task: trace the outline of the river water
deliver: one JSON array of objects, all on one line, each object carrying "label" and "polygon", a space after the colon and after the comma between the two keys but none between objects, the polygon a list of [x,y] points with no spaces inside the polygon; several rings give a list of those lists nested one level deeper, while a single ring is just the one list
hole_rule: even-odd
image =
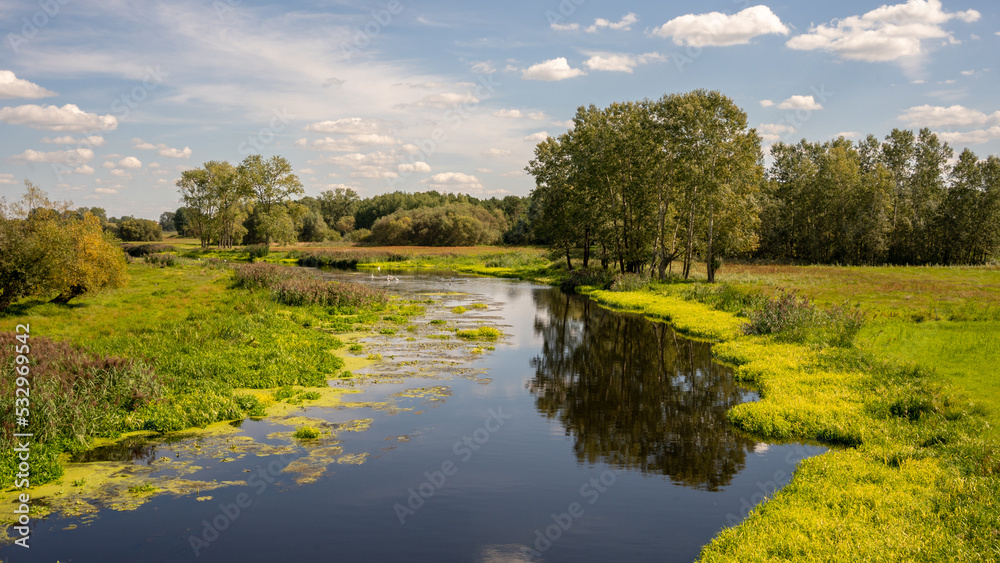
[{"label": "river water", "polygon": [[[692,561],[719,530],[743,519],[751,508],[788,481],[797,461],[824,451],[816,446],[763,444],[732,429],[724,416],[729,407],[756,397],[735,383],[728,368],[712,363],[710,345],[683,339],[666,326],[634,315],[613,313],[553,288],[508,280],[429,274],[399,274],[395,283],[358,272],[339,272],[330,277],[378,285],[412,300],[433,300],[414,331],[362,339],[367,350],[378,351],[386,361],[366,369],[347,405],[308,408],[299,415],[322,421],[336,432],[336,442],[311,446],[287,438],[272,421],[244,421],[236,435],[278,448],[232,459],[204,453],[194,439],[133,445],[113,453],[139,467],[153,467],[155,460],[193,456],[197,463],[186,478],[232,482],[207,494],[158,495],[131,511],[102,509],[80,526],[78,517],[56,516],[35,523],[30,551],[10,546],[2,551],[3,561],[196,561],[245,562],[268,561],[574,561]],[[499,327],[505,335],[496,342],[463,343],[446,336],[453,327]],[[312,473],[287,471],[291,466],[312,468]],[[450,312],[457,305],[470,309],[460,316]]]}]

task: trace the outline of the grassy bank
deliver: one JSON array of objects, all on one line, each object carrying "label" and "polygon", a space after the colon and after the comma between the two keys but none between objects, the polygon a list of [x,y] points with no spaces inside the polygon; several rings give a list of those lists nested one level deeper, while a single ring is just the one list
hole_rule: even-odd
[{"label": "grassy bank", "polygon": [[[128,287],[81,298],[66,306],[32,299],[16,304],[0,318],[0,333],[12,333],[18,324],[30,325],[32,418],[30,430],[35,431],[33,485],[59,478],[61,471],[60,453],[85,449],[97,439],[116,438],[131,432],[172,432],[222,421],[262,415],[277,401],[300,403],[317,399],[308,388],[326,389],[328,379],[349,375],[342,357],[347,354],[341,335],[370,331],[386,316],[411,316],[420,313],[419,307],[376,299],[352,306],[357,294],[330,290],[310,279],[275,280],[275,287],[237,288],[231,269],[218,262],[181,259],[173,268],[137,261],[128,266],[132,281]],[[4,448],[0,486],[9,487],[13,480],[12,448]],[[13,386],[13,355],[3,361],[4,386]],[[12,408],[3,422],[11,430],[14,424]],[[13,402],[13,389],[4,388],[2,396]],[[363,287],[363,299],[372,299],[372,292]]]}]

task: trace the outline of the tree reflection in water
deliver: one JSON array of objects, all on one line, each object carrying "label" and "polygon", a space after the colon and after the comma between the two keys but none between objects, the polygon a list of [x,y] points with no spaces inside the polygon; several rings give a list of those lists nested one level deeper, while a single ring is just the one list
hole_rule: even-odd
[{"label": "tree reflection in water", "polygon": [[536,408],[549,418],[559,420],[574,439],[574,450],[580,462],[600,463],[668,476],[675,482],[688,487],[712,491],[725,487],[744,466],[745,456],[757,443],[733,429],[726,419],[726,411],[743,400],[743,392],[734,381],[730,369],[712,362],[710,344],[679,338],[667,324],[651,322],[639,316],[609,312],[580,297],[553,290],[536,291],[535,333],[544,338],[543,351],[530,362],[536,374],[527,386],[536,398]]}]

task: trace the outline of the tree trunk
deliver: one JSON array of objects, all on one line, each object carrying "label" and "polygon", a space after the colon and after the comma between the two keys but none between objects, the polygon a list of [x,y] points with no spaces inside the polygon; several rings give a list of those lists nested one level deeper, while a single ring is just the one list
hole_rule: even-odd
[{"label": "tree trunk", "polygon": [[571,252],[569,247],[567,247],[566,250],[566,257],[568,269],[569,271],[573,271],[573,268],[571,260]]},{"label": "tree trunk", "polygon": [[707,257],[707,263],[708,283],[715,283],[715,267],[714,244],[714,205],[709,205],[709,225],[708,234]]},{"label": "tree trunk", "polygon": [[693,201],[690,207],[689,217],[688,234],[686,244],[686,249],[683,274],[684,279],[689,279],[693,250],[694,226],[694,217],[695,207]]}]

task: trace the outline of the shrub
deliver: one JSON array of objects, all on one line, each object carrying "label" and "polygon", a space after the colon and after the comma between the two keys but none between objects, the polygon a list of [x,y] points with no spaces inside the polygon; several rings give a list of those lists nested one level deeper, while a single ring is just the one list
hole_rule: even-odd
[{"label": "shrub", "polygon": [[255,244],[244,247],[243,252],[247,254],[249,262],[253,263],[258,259],[262,259],[269,255],[270,245],[263,243],[259,244]]},{"label": "shrub", "polygon": [[367,242],[371,234],[370,230],[365,228],[361,228],[350,232],[345,235],[344,239],[350,242],[354,242],[359,243]]},{"label": "shrub", "polygon": [[650,282],[649,276],[644,274],[636,274],[630,273],[620,274],[615,274],[613,281],[608,288],[612,291],[621,292],[638,291],[648,286]]},{"label": "shrub", "polygon": [[144,258],[145,263],[162,267],[174,267],[178,262],[178,258],[172,254],[161,253],[159,254],[147,254]]},{"label": "shrub", "polygon": [[615,274],[612,270],[596,269],[578,269],[570,272],[560,285],[563,290],[569,292],[575,292],[576,288],[582,286],[591,286],[603,289],[609,289],[615,280]]},{"label": "shrub", "polygon": [[383,290],[371,288],[362,284],[345,283],[302,277],[292,277],[273,282],[270,287],[273,298],[278,302],[288,305],[309,305],[313,304],[338,308],[382,308],[388,301],[388,293]]},{"label": "shrub", "polygon": [[782,291],[777,298],[767,298],[759,307],[749,312],[749,322],[742,327],[745,334],[757,335],[782,334],[786,339],[801,340],[802,333],[812,322],[816,316],[816,307],[805,297],[799,297],[793,292],[786,292]]},{"label": "shrub", "polygon": [[361,250],[350,250],[341,252],[333,251],[322,251],[300,254],[297,261],[298,265],[310,267],[329,267],[343,269],[356,269],[358,264],[381,262],[401,262],[410,259],[408,255],[382,250],[365,249]]},{"label": "shrub", "polygon": [[501,212],[492,212],[482,207],[466,203],[452,203],[434,207],[421,207],[414,209],[396,211],[375,221],[371,228],[369,243],[386,246],[409,245],[434,246],[471,246],[497,243],[507,228],[507,223]]},{"label": "shrub", "polygon": [[174,246],[167,244],[148,244],[142,245],[123,243],[121,246],[123,251],[130,256],[135,257],[144,257],[151,254],[159,253],[172,252],[176,250]]}]

